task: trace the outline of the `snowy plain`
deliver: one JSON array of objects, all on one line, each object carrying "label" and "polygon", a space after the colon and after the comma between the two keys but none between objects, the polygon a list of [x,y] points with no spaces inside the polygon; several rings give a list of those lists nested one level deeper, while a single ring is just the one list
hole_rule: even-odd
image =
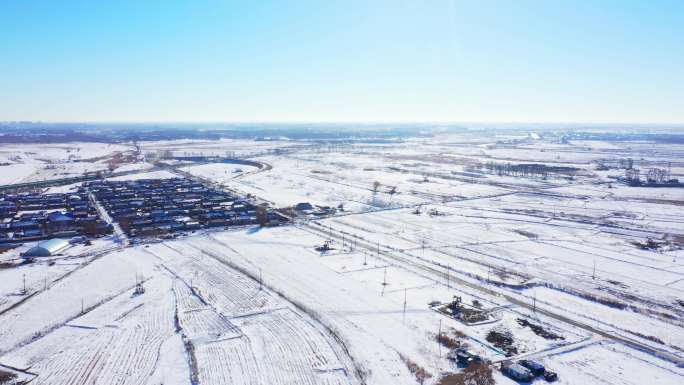
[{"label": "snowy plain", "polygon": [[[640,167],[672,165],[673,174],[681,173],[681,145],[586,141],[559,142],[520,135],[489,136],[471,133],[404,139],[382,144],[356,143],[331,146],[287,140],[259,141],[238,140],[141,142],[142,152],[172,151],[177,156],[201,155],[240,156],[271,166],[263,169],[233,164],[180,165],[157,171],[141,160],[116,165],[120,171],[140,172],[114,179],[168,178],[188,174],[212,180],[282,209],[303,202],[339,208],[329,218],[303,214],[289,224],[272,228],[255,227],[202,231],[172,239],[148,239],[126,248],[110,238],[66,250],[62,256],[0,270],[0,364],[17,369],[37,384],[417,384],[416,366],[427,372],[424,384],[438,384],[442,375],[463,370],[445,357],[449,348],[436,341],[440,331],[491,361],[496,384],[516,384],[498,371],[500,363],[525,357],[534,358],[559,374],[561,384],[681,384],[684,380],[684,271],[682,244],[684,233],[684,188],[630,187],[615,181],[624,169],[596,170],[597,161],[612,165],[627,155],[641,160]],[[54,178],[107,169],[109,159],[134,150],[131,145],[77,144],[0,146],[2,184]],[[491,174],[480,166],[487,162],[543,163],[578,168],[574,176],[552,174],[545,178]],[[472,326],[435,310],[431,304],[452,302],[455,297],[491,312],[491,322]],[[494,331],[510,333],[517,353],[509,357],[487,337]],[[0,254],[0,261],[15,263],[30,244]],[[557,340],[534,333],[529,322],[555,334]],[[662,244],[656,249],[640,248],[649,238]],[[134,295],[135,283],[143,280],[146,293]],[[314,249],[328,240],[333,250],[322,253]],[[50,187],[49,192],[68,191],[72,186]],[[21,294],[25,275],[29,291]]]}]

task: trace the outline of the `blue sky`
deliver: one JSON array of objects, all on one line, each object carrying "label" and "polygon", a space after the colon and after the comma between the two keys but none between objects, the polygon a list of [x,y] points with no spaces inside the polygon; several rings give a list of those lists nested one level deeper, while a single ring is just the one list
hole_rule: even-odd
[{"label": "blue sky", "polygon": [[154,1],[150,0],[72,1],[1,0],[0,9],[0,120],[89,121],[310,121],[379,121],[589,122],[684,122],[684,1],[574,0],[383,1],[379,0],[313,1]]}]

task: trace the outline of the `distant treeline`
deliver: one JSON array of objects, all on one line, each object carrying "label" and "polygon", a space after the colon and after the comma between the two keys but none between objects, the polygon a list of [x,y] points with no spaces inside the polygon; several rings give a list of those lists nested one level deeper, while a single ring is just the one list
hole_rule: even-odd
[{"label": "distant treeline", "polygon": [[401,125],[397,127],[373,126],[361,126],[315,125],[259,125],[253,124],[237,125],[197,125],[125,124],[47,124],[23,122],[25,123],[0,123],[0,143],[47,143],[83,141],[112,143],[136,141],[183,140],[255,139],[264,141],[288,139],[297,140],[332,141],[343,141],[350,140],[371,143],[380,143],[391,142],[405,137],[428,136],[417,126]]},{"label": "distant treeline", "polygon": [[[82,141],[112,143],[138,141],[177,140],[204,140],[235,139],[278,140],[285,139],[319,141],[323,142],[348,141],[371,143],[388,143],[410,137],[428,137],[440,133],[469,133],[475,135],[492,135],[503,130],[512,131],[529,132],[530,128],[498,128],[494,127],[484,130],[475,130],[463,125],[401,124],[304,124],[248,123],[238,124],[216,123],[196,124],[148,123],[100,123],[96,124],[76,123],[6,122],[0,122],[0,143],[49,143]],[[551,126],[545,128],[541,126],[534,129],[540,136],[559,137],[572,140],[627,141],[648,141],[680,144],[684,143],[684,132],[676,131],[652,131],[647,126],[641,131],[619,131],[618,126],[609,132],[569,130]]]},{"label": "distant treeline", "polygon": [[567,135],[566,138],[573,140],[585,140],[608,141],[649,141],[663,143],[684,144],[684,133],[681,134],[677,133],[606,133],[584,132],[574,132]]}]

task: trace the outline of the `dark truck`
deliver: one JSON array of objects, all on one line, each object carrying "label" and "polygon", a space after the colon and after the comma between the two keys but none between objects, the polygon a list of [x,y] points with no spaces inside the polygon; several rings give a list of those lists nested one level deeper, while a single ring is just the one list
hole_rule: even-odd
[{"label": "dark truck", "polygon": [[523,359],[518,362],[521,365],[529,370],[535,377],[538,376],[543,376],[545,372],[545,367],[541,364],[537,362],[536,361]]},{"label": "dark truck", "polygon": [[557,381],[558,377],[556,373],[545,368],[541,363],[531,360],[520,360],[519,364],[529,370],[535,377],[542,376],[548,382],[552,382]]},{"label": "dark truck", "polygon": [[485,363],[485,359],[478,355],[470,352],[465,349],[460,348],[451,351],[447,356],[448,359],[455,361],[460,365],[467,366],[471,363],[480,364]]}]

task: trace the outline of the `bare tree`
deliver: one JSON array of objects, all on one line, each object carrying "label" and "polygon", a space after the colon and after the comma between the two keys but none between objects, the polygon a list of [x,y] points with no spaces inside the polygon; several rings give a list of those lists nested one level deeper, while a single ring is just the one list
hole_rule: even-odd
[{"label": "bare tree", "polygon": [[438,385],[495,385],[495,380],[494,380],[491,366],[483,363],[479,364],[475,363],[471,363],[459,373],[451,374],[442,377],[438,383]]},{"label": "bare tree", "polygon": [[375,195],[377,193],[380,186],[381,185],[380,182],[376,181],[374,181],[373,184],[373,188],[372,190]]},{"label": "bare tree", "polygon": [[86,221],[85,223],[84,221],[82,228],[82,232],[87,235],[95,235],[98,233],[97,224],[95,221]]},{"label": "bare tree", "polygon": [[267,210],[265,206],[257,206],[256,211],[256,220],[259,225],[263,227],[267,225],[268,221],[268,214]]},{"label": "bare tree", "polygon": [[130,218],[128,217],[118,217],[117,220],[122,230],[128,233],[130,231],[132,222]]}]

